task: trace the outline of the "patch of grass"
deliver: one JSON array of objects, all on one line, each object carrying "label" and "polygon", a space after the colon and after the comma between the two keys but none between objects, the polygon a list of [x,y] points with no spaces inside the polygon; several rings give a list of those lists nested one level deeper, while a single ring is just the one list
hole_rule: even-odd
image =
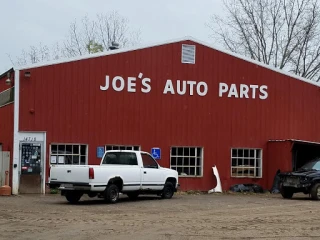
[{"label": "patch of grass", "polygon": [[50,194],[58,194],[59,192],[59,190],[57,189],[50,189]]}]

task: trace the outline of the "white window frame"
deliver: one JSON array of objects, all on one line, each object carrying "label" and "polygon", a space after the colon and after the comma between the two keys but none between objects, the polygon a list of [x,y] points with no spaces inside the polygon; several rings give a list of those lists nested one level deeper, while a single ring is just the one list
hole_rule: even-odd
[{"label": "white window frame", "polygon": [[[88,144],[78,143],[62,143],[52,142],[54,143],[50,143],[49,152],[49,165],[87,165],[88,163]],[[59,163],[58,155],[59,156],[79,156],[79,164],[73,164]],[[60,155],[59,153],[55,154],[52,154],[52,147],[53,145],[57,146],[57,150],[60,148],[58,147],[64,145],[66,150],[66,146],[72,146],[72,153],[70,154],[66,154]],[[79,148],[79,153],[74,154],[73,152],[73,148],[74,146],[78,146]],[[86,148],[86,150],[85,155],[81,154],[81,146],[85,146]],[[57,156],[56,159],[56,163],[52,163],[51,160],[51,156]],[[85,163],[83,164],[81,164],[81,156],[85,156]]]},{"label": "white window frame", "polygon": [[[230,151],[231,157],[231,177],[234,178],[262,178],[263,174],[263,150],[260,148],[248,148],[234,147],[236,148],[231,148],[231,153]],[[253,175],[251,175],[247,173],[243,173],[244,170],[253,170]],[[242,169],[242,175],[234,174],[234,171],[240,170]],[[243,152],[243,156],[239,156],[238,152],[239,150]],[[233,157],[233,151],[237,150],[237,155]],[[250,157],[250,151],[254,151],[254,155]],[[248,163],[248,165],[244,165],[245,159],[247,159]],[[234,160],[237,162],[235,166],[233,166],[233,162]],[[245,151],[248,151],[248,156],[245,156]],[[249,164],[253,159],[253,166]],[[239,165],[239,160],[242,161],[242,165]],[[259,164],[256,163],[259,161]],[[257,174],[258,171],[258,176]]]},{"label": "white window frame", "polygon": [[[105,151],[107,151],[107,147],[111,147],[111,150],[120,150],[120,148],[126,148],[122,150],[134,150],[135,147],[137,147],[139,148],[135,150],[138,151],[142,150],[141,149],[141,146],[139,145],[130,145],[114,144],[106,144],[104,147]],[[108,150],[110,150],[109,148]]]},{"label": "white window frame", "polygon": [[[203,170],[204,160],[203,156],[204,152],[204,148],[203,147],[195,146],[171,146],[170,149],[170,168],[176,170],[179,168],[190,168],[190,167],[195,169],[195,175],[183,175],[179,174],[179,177],[190,177],[194,178],[203,177]],[[184,158],[191,158],[195,158],[195,163],[194,165],[190,165],[190,159],[189,160],[189,165],[184,165]],[[189,149],[189,155],[182,155],[178,155],[178,148],[183,148],[183,153],[184,151],[184,149]],[[174,158],[182,157],[183,164],[181,165],[178,164],[178,159],[176,159],[176,165],[172,164],[172,158],[176,157]],[[197,172],[196,168],[200,168],[200,174],[198,175],[196,174]],[[191,155],[191,149],[194,149],[195,153],[195,155]],[[174,155],[172,154],[174,147],[176,150],[176,155]],[[197,156],[197,150],[200,149],[200,156]],[[198,162],[197,159],[200,159],[200,164],[196,163]]]}]

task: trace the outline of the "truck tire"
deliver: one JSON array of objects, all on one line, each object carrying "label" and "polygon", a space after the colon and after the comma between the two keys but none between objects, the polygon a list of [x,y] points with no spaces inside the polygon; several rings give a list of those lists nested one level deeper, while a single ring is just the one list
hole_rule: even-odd
[{"label": "truck tire", "polygon": [[319,200],[320,198],[320,184],[318,183],[316,184],[312,187],[310,191],[311,197],[313,200]]},{"label": "truck tire", "polygon": [[111,203],[113,204],[117,202],[119,198],[119,189],[117,185],[113,184],[109,185],[108,185],[106,189],[104,194],[104,198],[106,202]]},{"label": "truck tire", "polygon": [[72,192],[67,192],[65,196],[68,202],[74,204],[78,202],[82,196],[82,193]]},{"label": "truck tire", "polygon": [[162,191],[161,197],[164,199],[171,199],[174,194],[174,187],[172,183],[171,182],[167,182],[167,184],[166,182]]},{"label": "truck tire", "polygon": [[280,191],[281,194],[283,198],[287,199],[291,199],[293,195],[293,191],[288,188],[281,186]]},{"label": "truck tire", "polygon": [[129,192],[131,193],[127,193],[127,197],[128,196],[130,200],[136,200],[138,198],[139,194],[139,192]]}]

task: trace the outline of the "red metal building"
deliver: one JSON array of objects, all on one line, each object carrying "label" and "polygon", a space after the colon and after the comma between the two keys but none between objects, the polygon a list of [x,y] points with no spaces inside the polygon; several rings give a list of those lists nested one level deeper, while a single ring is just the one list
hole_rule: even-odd
[{"label": "red metal building", "polygon": [[[149,151],[155,147],[161,148],[161,157],[158,161],[162,166],[177,169],[180,174],[180,183],[183,190],[208,190],[215,187],[216,181],[211,167],[217,166],[224,191],[235,183],[256,183],[270,189],[276,170],[286,171],[296,168],[306,161],[320,154],[320,125],[318,121],[320,114],[320,93],[318,84],[259,63],[215,48],[192,38],[184,38],[168,42],[132,49],[121,49],[78,58],[14,69],[15,92],[14,104],[0,108],[1,120],[0,131],[0,140],[4,147],[12,152],[12,185],[14,194],[25,192],[44,192],[50,164],[96,164],[100,163],[99,147],[106,149],[121,147]],[[14,118],[12,114],[14,105]]]}]

